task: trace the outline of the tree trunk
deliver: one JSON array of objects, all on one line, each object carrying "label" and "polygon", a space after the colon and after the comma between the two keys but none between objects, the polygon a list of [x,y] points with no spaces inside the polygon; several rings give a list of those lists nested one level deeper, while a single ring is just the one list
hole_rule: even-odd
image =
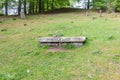
[{"label": "tree trunk", "polygon": [[87,7],[88,10],[90,6],[90,0],[88,0]]},{"label": "tree trunk", "polygon": [[52,0],[51,4],[52,2],[51,6],[51,9],[54,9],[54,0]]},{"label": "tree trunk", "polygon": [[36,7],[35,11],[37,14],[38,10],[38,0],[36,0]]},{"label": "tree trunk", "polygon": [[47,12],[49,9],[49,1],[47,0],[47,4],[46,2],[47,6]]},{"label": "tree trunk", "polygon": [[44,11],[44,0],[41,0],[41,13],[45,12]]},{"label": "tree trunk", "polygon": [[32,2],[32,13],[34,13],[34,2]]},{"label": "tree trunk", "polygon": [[19,0],[18,11],[18,15],[20,15],[21,9],[21,0]]},{"label": "tree trunk", "polygon": [[30,0],[29,9],[29,14],[31,14],[31,0]]},{"label": "tree trunk", "polygon": [[92,4],[94,10],[95,7],[94,0],[92,0]]},{"label": "tree trunk", "polygon": [[41,13],[41,0],[39,0],[39,13]]},{"label": "tree trunk", "polygon": [[24,12],[26,15],[26,0],[24,0]]},{"label": "tree trunk", "polygon": [[8,0],[6,0],[5,3],[5,14],[7,17],[8,13]]}]

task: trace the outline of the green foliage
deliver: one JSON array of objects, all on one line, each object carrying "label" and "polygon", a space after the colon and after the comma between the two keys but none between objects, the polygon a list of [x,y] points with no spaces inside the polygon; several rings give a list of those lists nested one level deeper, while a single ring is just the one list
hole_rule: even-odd
[{"label": "green foliage", "polygon": [[115,11],[119,11],[120,13],[120,0],[116,0],[113,2],[115,7]]},{"label": "green foliage", "polygon": [[106,10],[106,4],[104,0],[96,0],[94,3],[94,7],[95,9],[99,9]]},{"label": "green foliage", "polygon": [[94,3],[93,4],[95,9],[99,9],[111,11],[120,11],[120,0],[94,0]]},{"label": "green foliage", "polygon": [[[5,4],[3,6],[7,5],[5,6],[13,8],[15,5],[18,5],[19,9],[18,8],[18,13],[20,13],[21,8],[20,10],[21,6],[19,6],[23,4],[25,9],[26,10],[27,10],[26,12],[28,12],[30,13],[28,14],[39,13],[43,13],[43,12],[58,8],[62,8],[67,7],[70,5],[69,2],[69,0],[7,0],[8,1],[6,2],[6,0],[2,0],[4,2],[2,3],[9,3],[7,4],[9,5]],[[25,5],[28,5],[29,3],[29,11],[28,10]],[[1,2],[0,4],[0,10],[2,7]],[[14,2],[14,6],[13,4]]]},{"label": "green foliage", "polygon": [[69,6],[69,0],[55,0],[59,5],[59,7],[64,7]]},{"label": "green foliage", "polygon": [[[18,5],[20,4],[17,2],[21,1],[22,4],[24,4],[24,1],[26,1],[27,5],[28,4],[30,3],[29,8],[29,12],[30,14],[35,13],[43,13],[43,12],[59,8],[65,8],[70,6],[70,2],[72,5],[75,1],[79,2],[81,0],[18,0],[19,1],[13,0],[6,0],[8,1],[8,5],[12,7],[15,6],[10,4],[12,3],[11,2],[15,3],[15,5]],[[93,8],[96,9],[108,10],[109,12],[112,11],[120,11],[120,0],[91,0],[94,1],[89,4],[91,7],[93,4]],[[0,9],[2,9],[2,7],[3,7],[1,3],[0,4]],[[1,2],[5,3],[5,0],[1,0]],[[0,10],[0,15],[2,13]]]}]

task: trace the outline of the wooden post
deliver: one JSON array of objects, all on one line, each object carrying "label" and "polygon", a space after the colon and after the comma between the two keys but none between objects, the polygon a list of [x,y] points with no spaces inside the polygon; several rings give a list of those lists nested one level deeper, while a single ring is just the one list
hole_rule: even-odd
[{"label": "wooden post", "polygon": [[86,16],[88,16],[88,10],[86,10]]},{"label": "wooden post", "polygon": [[21,19],[25,19],[26,18],[25,15],[24,9],[21,9],[20,15]]},{"label": "wooden post", "polygon": [[102,10],[99,10],[100,14],[100,17],[102,17]]}]

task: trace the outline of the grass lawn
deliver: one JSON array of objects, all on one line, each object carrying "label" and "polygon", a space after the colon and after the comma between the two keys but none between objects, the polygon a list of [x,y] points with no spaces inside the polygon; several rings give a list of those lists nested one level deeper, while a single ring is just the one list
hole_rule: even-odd
[{"label": "grass lawn", "polygon": [[[120,15],[119,13],[113,14],[103,14],[104,17],[99,17],[99,13],[90,13],[90,16],[86,17],[83,13],[75,12],[70,13],[51,14],[41,15],[37,15],[27,16],[26,20],[19,19],[17,16],[15,21],[10,17],[6,18],[4,17],[0,17],[1,22],[0,25],[0,80],[120,80]],[[87,41],[84,45],[84,46],[80,48],[68,49],[64,52],[56,52],[54,53],[50,52],[49,53],[47,48],[42,47],[38,41],[38,38],[42,36],[44,37],[49,36],[56,35],[54,34],[59,34],[65,36],[85,36],[87,37]],[[97,19],[93,19],[94,16]]]}]

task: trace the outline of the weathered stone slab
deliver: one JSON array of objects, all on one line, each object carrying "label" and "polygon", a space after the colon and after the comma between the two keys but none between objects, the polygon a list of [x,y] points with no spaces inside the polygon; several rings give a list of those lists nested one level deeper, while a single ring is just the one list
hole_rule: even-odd
[{"label": "weathered stone slab", "polygon": [[86,38],[87,37],[41,37],[43,38],[39,38],[39,41],[42,43],[46,42],[44,43],[49,42],[49,43],[52,42],[52,43],[56,42],[69,43],[70,42],[71,43],[75,42],[75,43],[79,42],[80,43],[85,42]]},{"label": "weathered stone slab", "polygon": [[73,45],[75,45],[77,47],[82,47],[83,45],[83,43],[73,43]]},{"label": "weathered stone slab", "polygon": [[71,43],[76,46],[79,47],[81,47],[86,40],[86,37],[43,37],[39,38],[39,40],[42,45],[55,46],[62,46],[70,43],[71,45]]}]

